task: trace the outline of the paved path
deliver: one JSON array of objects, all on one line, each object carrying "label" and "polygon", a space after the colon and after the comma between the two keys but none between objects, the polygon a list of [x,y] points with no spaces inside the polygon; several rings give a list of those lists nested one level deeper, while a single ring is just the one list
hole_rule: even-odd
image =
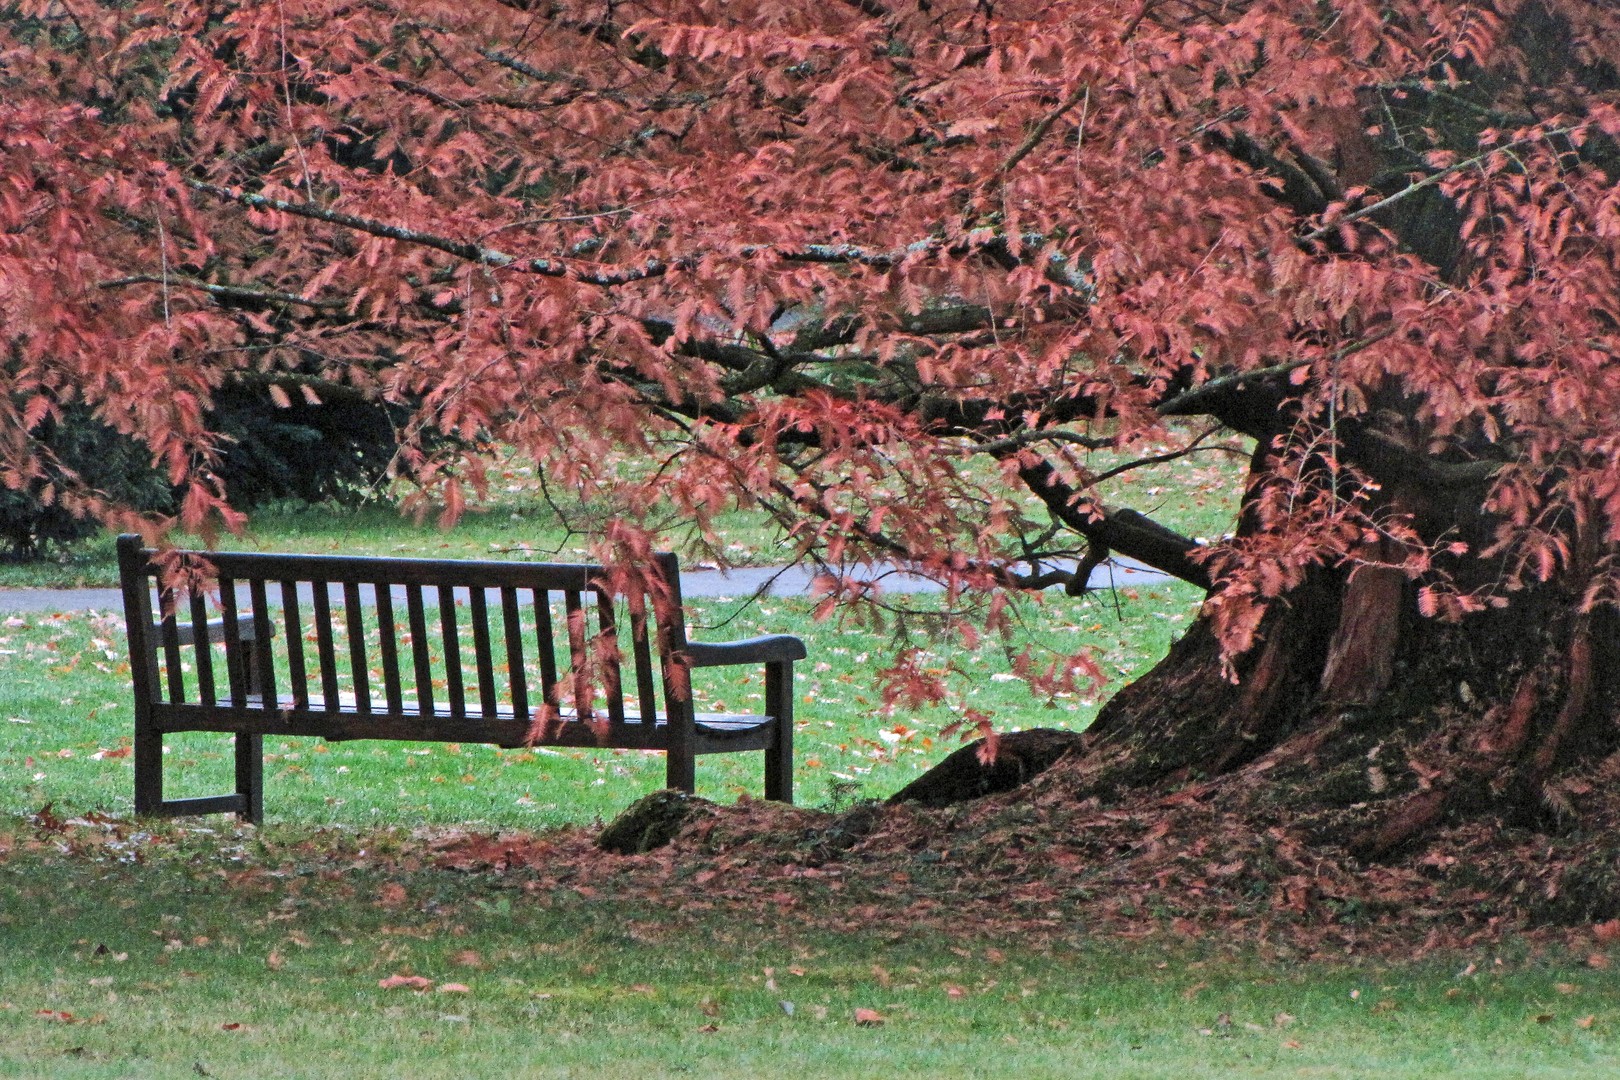
[{"label": "paved path", "polygon": [[[727,570],[687,569],[681,574],[684,597],[744,597],[756,594],[779,596],[809,594],[818,571],[808,567],[764,567]],[[0,612],[38,612],[123,609],[119,589],[37,589],[0,589]],[[1098,567],[1090,578],[1093,588],[1123,587],[1167,581],[1168,577],[1141,564],[1121,559]],[[862,580],[876,580],[887,593],[925,593],[941,591],[939,585],[931,580],[880,566],[869,570]]]}]

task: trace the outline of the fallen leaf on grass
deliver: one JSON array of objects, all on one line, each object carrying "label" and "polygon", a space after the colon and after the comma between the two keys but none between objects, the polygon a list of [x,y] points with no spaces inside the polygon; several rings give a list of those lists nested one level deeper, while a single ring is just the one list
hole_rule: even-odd
[{"label": "fallen leaf on grass", "polygon": [[1537,1014],[1534,1018],[1534,1022],[1538,1024],[1546,1024],[1555,1019],[1555,1014],[1548,1013]]},{"label": "fallen leaf on grass", "polygon": [[959,999],[964,998],[967,994],[966,989],[958,985],[945,985],[944,990],[947,997],[953,999]]},{"label": "fallen leaf on grass", "polygon": [[1573,984],[1567,983],[1558,983],[1554,985],[1558,993],[1565,995],[1571,995],[1578,992],[1579,987]]},{"label": "fallen leaf on grass", "polygon": [[285,963],[283,955],[277,950],[273,950],[266,956],[266,964],[269,969],[273,971],[278,971],[282,969]]},{"label": "fallen leaf on grass", "polygon": [[378,980],[378,986],[383,989],[390,989],[407,988],[417,990],[426,990],[432,987],[432,980],[419,976],[410,976],[397,974]]},{"label": "fallen leaf on grass", "polygon": [[698,1032],[708,1034],[716,1033],[719,1029],[717,1025],[710,1023],[701,1026],[697,1030]]},{"label": "fallen leaf on grass", "polygon": [[396,908],[404,904],[407,899],[407,893],[403,886],[395,882],[387,882],[378,889],[376,904],[381,907],[388,908]]},{"label": "fallen leaf on grass", "polygon": [[1598,942],[1605,944],[1610,944],[1620,941],[1620,917],[1595,924],[1592,928],[1593,935]]},{"label": "fallen leaf on grass", "polygon": [[1600,953],[1594,953],[1587,957],[1586,964],[1593,969],[1607,969],[1610,965],[1609,957]]},{"label": "fallen leaf on grass", "polygon": [[464,984],[451,982],[441,984],[436,988],[436,992],[441,993],[471,993],[471,988]]},{"label": "fallen leaf on grass", "polygon": [[227,1022],[221,1024],[221,1029],[225,1031],[239,1031],[248,1030],[246,1026],[239,1022]]},{"label": "fallen leaf on grass", "polygon": [[69,1023],[75,1022],[74,1015],[70,1012],[47,1009],[36,1010],[35,1016],[40,1019],[54,1022]]},{"label": "fallen leaf on grass", "polygon": [[1296,1040],[1288,1040],[1282,1043],[1282,1047],[1289,1049],[1298,1049],[1302,1048],[1302,1044]]},{"label": "fallen leaf on grass", "polygon": [[868,1027],[875,1027],[882,1026],[886,1020],[884,1016],[876,1011],[868,1008],[856,1008],[854,1012],[854,1021],[857,1026]]}]

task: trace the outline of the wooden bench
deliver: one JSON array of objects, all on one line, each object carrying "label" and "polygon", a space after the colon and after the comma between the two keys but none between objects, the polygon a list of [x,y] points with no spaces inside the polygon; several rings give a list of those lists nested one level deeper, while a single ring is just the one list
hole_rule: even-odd
[{"label": "wooden bench", "polygon": [[[217,601],[199,591],[161,590],[154,553],[128,534],[117,543],[135,700],[135,813],[160,816],[231,812],[256,823],[262,821],[264,735],[319,736],[328,740],[375,739],[662,750],[667,754],[667,786],[692,791],[696,755],[733,751],[763,751],[765,798],[792,802],[793,662],[807,656],[802,640],[781,634],[716,645],[687,641],[676,556],[659,554],[648,575],[623,575],[633,583],[615,591],[603,566],[212,552],[177,553],[207,561],[217,572]],[[164,735],[187,730],[235,733],[236,792],[220,796],[165,800],[162,763]],[[744,664],[763,666],[763,710],[760,714],[694,713],[690,670]]]}]

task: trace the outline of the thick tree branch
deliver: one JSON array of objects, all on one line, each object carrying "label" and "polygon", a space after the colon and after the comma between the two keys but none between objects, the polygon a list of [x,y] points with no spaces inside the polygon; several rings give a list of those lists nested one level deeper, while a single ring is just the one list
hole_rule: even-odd
[{"label": "thick tree branch", "polygon": [[1159,416],[1219,415],[1222,410],[1231,408],[1233,396],[1312,364],[1315,361],[1302,359],[1217,377],[1179,394],[1157,405],[1155,410]]},{"label": "thick tree branch", "polygon": [[1051,463],[1039,461],[1034,463],[1019,462],[1019,475],[1028,488],[1041,499],[1051,513],[1066,525],[1092,542],[1139,561],[1164,573],[1207,589],[1211,586],[1210,574],[1193,556],[1204,547],[1131,509],[1107,509],[1087,500],[1059,477]]},{"label": "thick tree branch", "polygon": [[1449,490],[1480,487],[1489,483],[1505,463],[1499,461],[1481,460],[1462,462],[1440,461],[1425,453],[1413,450],[1387,434],[1354,424],[1344,424],[1338,433],[1347,458],[1383,483],[1406,482],[1434,489]]},{"label": "thick tree branch", "polygon": [[[1154,410],[1161,416],[1210,415],[1247,434],[1260,438],[1265,425],[1258,429],[1244,418],[1256,415],[1268,421],[1277,404],[1275,394],[1260,402],[1250,392],[1287,376],[1298,369],[1315,364],[1315,360],[1302,359],[1216,377],[1161,402]],[[1397,329],[1392,326],[1387,326],[1338,349],[1330,357],[1331,364],[1363,350],[1391,336]]]}]

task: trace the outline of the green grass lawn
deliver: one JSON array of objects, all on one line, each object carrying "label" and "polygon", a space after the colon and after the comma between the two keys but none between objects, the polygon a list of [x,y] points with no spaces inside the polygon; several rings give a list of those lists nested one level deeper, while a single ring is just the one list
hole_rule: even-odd
[{"label": "green grass lawn", "polygon": [[460,874],[431,863],[429,845],[392,834],[159,830],[154,836],[92,824],[37,834],[15,819],[0,826],[0,1075],[35,1077],[337,1077],[628,1076],[779,1077],[1598,1076],[1620,1074],[1620,987],[1615,974],[1514,951],[1415,963],[1339,962],[1285,963],[1239,943],[1118,942],[1059,934],[1031,944],[921,926],[913,933],[802,931],[790,919],[752,913],[687,913],[564,890],[537,890],[525,872]]},{"label": "green grass lawn", "polygon": [[[1566,954],[1523,949],[1405,963],[1284,959],[1254,941],[1088,938],[1084,909],[1063,911],[1063,929],[1008,940],[943,915],[911,931],[809,928],[765,906],[692,912],[550,881],[522,870],[461,872],[434,861],[435,828],[530,831],[606,818],[661,782],[662,760],[637,753],[498,751],[486,747],[276,740],[270,749],[266,829],[239,828],[228,818],[140,827],[130,825],[129,704],[120,620],[111,614],[10,617],[0,647],[0,1076],[832,1076],[1414,1076],[1529,1077],[1620,1075],[1620,989],[1615,975]],[[694,622],[727,623],[715,639],[772,627],[806,635],[812,652],[799,685],[798,800],[818,805],[886,795],[953,746],[937,737],[946,710],[878,715],[871,698],[888,631],[810,620],[805,601],[772,600],[746,607],[714,600],[694,607]],[[1170,585],[1128,596],[1049,599],[1026,613],[1053,650],[1093,643],[1109,672],[1126,679],[1157,656],[1197,603],[1192,592]],[[975,673],[961,700],[1000,709],[1003,724],[1084,725],[1097,695],[1032,705],[995,644],[955,660]],[[229,742],[218,735],[175,740],[167,763],[183,794],[223,791]],[[699,791],[722,800],[760,789],[758,755],[725,755],[702,762]],[[711,699],[758,692],[740,680],[699,688]],[[378,986],[394,976],[426,981],[426,989]],[[879,902],[908,903],[904,884]]]},{"label": "green grass lawn", "polygon": [[[1072,904],[1031,934],[994,933],[944,912],[903,932],[864,925],[855,905],[799,920],[767,895],[750,904],[675,907],[568,883],[533,868],[459,870],[434,854],[447,829],[532,834],[607,819],[663,780],[661,757],[621,751],[500,750],[479,746],[269,739],[265,829],[242,828],[226,817],[156,824],[131,822],[130,701],[120,613],[0,616],[0,1077],[475,1076],[795,1077],[1620,1076],[1620,987],[1606,957],[1537,944],[1420,960],[1309,959],[1262,940],[1090,937],[1087,911]],[[877,673],[894,647],[895,626],[814,620],[804,599],[690,602],[697,640],[723,640],[765,631],[800,633],[810,645],[797,687],[797,801],[831,808],[890,794],[957,745],[939,736],[953,709],[880,710]],[[1198,605],[1197,591],[1175,584],[1019,604],[1023,642],[1052,657],[1090,646],[1113,685],[1038,703],[1009,673],[1009,648],[992,638],[973,651],[935,644],[925,662],[961,669],[953,707],[994,711],[1001,727],[1085,726],[1106,694],[1156,660]],[[472,516],[452,533],[405,528],[391,510],[283,511],[257,520],[256,546],[280,550],[523,556],[517,537],[538,535],[515,507]],[[166,758],[171,795],[219,794],[228,788],[228,737],[172,736]],[[1133,505],[1180,499],[1188,532],[1218,532],[1229,509],[1186,468],[1172,491],[1141,490]],[[759,754],[703,758],[698,791],[721,801],[762,791]],[[740,710],[761,691],[756,672],[702,672],[702,702]],[[107,582],[107,555],[93,546],[78,571],[86,582]],[[909,908],[900,880],[878,902]],[[756,562],[766,543],[748,539],[738,557]]]},{"label": "green grass lawn", "polygon": [[[319,740],[287,737],[266,740],[267,816],[274,821],[351,825],[437,823],[542,828],[609,818],[636,798],[663,785],[663,755],[638,751],[552,749],[502,750],[482,745]],[[131,711],[122,619],[120,614],[90,612],[0,617],[0,814],[22,814],[50,802],[66,812],[127,814],[132,807]],[[878,672],[889,660],[895,627],[812,620],[810,600],[773,598],[758,602],[715,600],[689,602],[688,617],[698,640],[726,640],[768,631],[800,634],[808,643],[810,659],[797,666],[795,735],[797,802],[820,805],[888,796],[957,745],[939,733],[957,714],[942,706],[882,714]],[[1045,598],[1019,608],[1037,656],[1060,656],[1090,646],[1114,687],[1138,673],[1161,654],[1199,602],[1198,590],[1171,582],[1117,594]],[[1001,641],[987,637],[974,652],[938,646],[928,659],[962,668],[955,705],[993,712],[1005,727],[1085,727],[1108,687],[1034,703],[1025,685],[1008,675],[1009,651]],[[231,737],[200,732],[167,738],[166,783],[171,798],[231,791]],[[722,801],[763,791],[761,754],[708,755],[699,762],[699,792]],[[740,711],[756,708],[763,691],[758,669],[739,668],[698,673],[699,708]]]}]

